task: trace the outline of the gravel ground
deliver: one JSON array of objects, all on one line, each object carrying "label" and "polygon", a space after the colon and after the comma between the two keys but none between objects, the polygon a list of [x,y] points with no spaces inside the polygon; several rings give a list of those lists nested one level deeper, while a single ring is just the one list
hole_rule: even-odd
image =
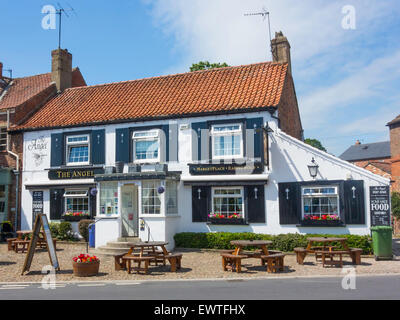
[{"label": "gravel ground", "polygon": [[[149,275],[129,274],[125,271],[114,271],[114,257],[99,256],[101,261],[99,275],[95,277],[82,278],[73,276],[72,265],[72,257],[86,252],[86,244],[75,244],[57,243],[57,254],[61,269],[57,274],[57,281],[88,281],[111,280],[145,280],[168,279],[195,279],[218,278],[249,278],[271,276],[297,276],[340,275],[342,270],[336,267],[329,267],[323,268],[320,262],[316,263],[315,256],[308,255],[303,266],[297,264],[295,255],[289,253],[285,258],[285,271],[275,274],[270,274],[266,272],[264,267],[261,267],[259,259],[247,259],[243,260],[242,274],[222,271],[221,257],[218,251],[204,250],[183,250],[182,269],[175,273],[169,271],[170,266],[167,261],[167,266],[151,266]],[[49,257],[46,250],[37,250],[34,255],[30,271],[24,275],[21,275],[25,254],[8,252],[6,244],[0,244],[0,282],[39,282],[44,277],[41,273],[42,267],[49,264]],[[356,266],[356,272],[361,274],[377,274],[400,273],[400,256],[391,261],[376,261],[371,257],[362,257],[362,265]],[[344,266],[352,266],[350,257],[344,257]],[[94,254],[94,250],[90,248],[89,253]]]}]

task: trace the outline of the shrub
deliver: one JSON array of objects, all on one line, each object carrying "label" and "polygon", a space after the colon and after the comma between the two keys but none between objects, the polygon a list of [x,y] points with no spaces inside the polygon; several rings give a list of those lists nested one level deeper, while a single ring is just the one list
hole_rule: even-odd
[{"label": "shrub", "polygon": [[391,196],[391,202],[392,212],[395,217],[399,219],[400,219],[400,193],[396,192],[393,192]]},{"label": "shrub", "polygon": [[59,224],[61,223],[51,222],[49,224],[49,228],[53,239],[57,239],[59,235]]},{"label": "shrub", "polygon": [[84,238],[86,242],[88,242],[89,236],[89,229],[88,231],[89,224],[93,223],[94,221],[95,220],[84,219],[82,220],[80,220],[78,224],[78,228],[80,235]]},{"label": "shrub", "polygon": [[[229,242],[233,240],[269,240],[273,243],[267,248],[288,252],[292,251],[296,247],[306,247],[308,243],[307,238],[310,237],[343,237],[347,238],[347,243],[349,247],[359,248],[363,248],[363,254],[373,254],[370,236],[348,235],[328,235],[310,234],[304,235],[296,233],[288,234],[273,235],[249,233],[230,233],[226,232],[208,233],[198,233],[187,232],[175,234],[174,238],[176,247],[189,248],[212,249],[233,249],[234,247]],[[254,246],[249,248],[244,248],[247,250],[255,250]],[[340,243],[334,243],[334,245],[340,246]]]},{"label": "shrub", "polygon": [[0,231],[3,232],[7,233],[8,232],[12,232],[13,228],[13,227],[10,221],[3,221],[1,224],[0,222],[1,226]]},{"label": "shrub", "polygon": [[72,229],[71,223],[70,223],[66,221],[62,221],[64,222],[60,222],[58,228],[58,239],[63,240],[72,241],[70,240],[75,240],[75,238]]}]

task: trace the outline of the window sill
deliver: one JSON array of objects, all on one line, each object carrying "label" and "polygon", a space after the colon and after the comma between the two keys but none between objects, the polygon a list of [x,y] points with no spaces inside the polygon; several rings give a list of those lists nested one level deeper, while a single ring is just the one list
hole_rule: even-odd
[{"label": "window sill", "polygon": [[119,218],[119,215],[98,215],[93,218],[95,219],[115,219]]},{"label": "window sill", "polygon": [[246,219],[231,218],[233,219],[221,218],[209,218],[207,222],[207,224],[214,225],[248,225],[248,223],[244,220]]},{"label": "window sill", "polygon": [[299,227],[344,227],[346,226],[343,221],[327,220],[315,220],[313,221],[303,221],[299,224],[295,226]]}]

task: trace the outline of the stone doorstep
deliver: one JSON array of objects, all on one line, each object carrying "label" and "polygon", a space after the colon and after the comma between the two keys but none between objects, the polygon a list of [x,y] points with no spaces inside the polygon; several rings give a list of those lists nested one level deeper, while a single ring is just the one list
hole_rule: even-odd
[{"label": "stone doorstep", "polygon": [[93,250],[93,251],[99,255],[113,255],[124,254],[128,252],[129,248],[125,248],[111,247],[103,246]]}]

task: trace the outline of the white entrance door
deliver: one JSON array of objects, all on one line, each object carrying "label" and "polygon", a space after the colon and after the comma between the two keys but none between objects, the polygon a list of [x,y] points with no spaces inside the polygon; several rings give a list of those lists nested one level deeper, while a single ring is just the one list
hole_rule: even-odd
[{"label": "white entrance door", "polygon": [[138,235],[138,187],[132,184],[129,184],[122,186],[121,190],[122,204],[121,202],[122,224],[122,229],[121,231],[122,237],[137,237]]}]

